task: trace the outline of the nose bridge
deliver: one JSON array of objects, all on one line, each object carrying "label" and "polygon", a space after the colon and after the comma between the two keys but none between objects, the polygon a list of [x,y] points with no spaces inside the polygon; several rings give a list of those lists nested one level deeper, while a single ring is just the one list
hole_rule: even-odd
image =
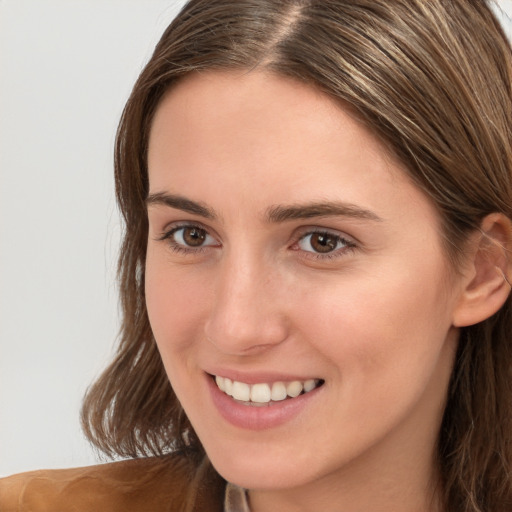
[{"label": "nose bridge", "polygon": [[266,263],[263,257],[248,250],[231,250],[220,263],[216,277],[216,284],[209,316],[205,328],[207,338],[221,350],[227,353],[238,354],[265,348],[281,342],[286,336],[286,325],[279,302],[277,273],[271,264]]}]

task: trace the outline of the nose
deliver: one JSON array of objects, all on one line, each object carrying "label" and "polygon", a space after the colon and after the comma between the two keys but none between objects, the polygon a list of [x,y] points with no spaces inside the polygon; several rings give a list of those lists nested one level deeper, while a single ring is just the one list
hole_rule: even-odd
[{"label": "nose", "polygon": [[225,260],[218,269],[210,310],[205,326],[205,337],[226,355],[248,355],[264,351],[284,341],[288,335],[287,319],[284,310],[283,291],[280,287],[280,280],[276,271],[254,260],[233,257]]}]

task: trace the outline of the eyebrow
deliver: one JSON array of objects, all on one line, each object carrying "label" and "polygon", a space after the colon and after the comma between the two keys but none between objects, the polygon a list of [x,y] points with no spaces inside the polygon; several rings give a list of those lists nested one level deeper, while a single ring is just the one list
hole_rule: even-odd
[{"label": "eyebrow", "polygon": [[289,220],[308,219],[319,217],[340,216],[363,220],[368,220],[381,222],[383,219],[373,212],[348,203],[331,201],[325,202],[318,202],[301,205],[280,206],[280,205],[270,207],[267,211],[267,217],[270,222],[277,223],[284,222]]},{"label": "eyebrow", "polygon": [[210,220],[216,219],[217,217],[212,209],[201,203],[193,201],[185,197],[178,195],[159,192],[157,193],[149,194],[146,200],[146,206],[157,205],[163,205],[180,210],[203,217]]},{"label": "eyebrow", "polygon": [[[348,203],[333,201],[328,201],[324,202],[316,202],[304,204],[290,205],[275,205],[267,209],[265,217],[269,223],[280,223],[292,220],[302,220],[320,217],[339,216],[362,220],[367,220],[381,222],[382,218],[370,210],[364,209],[352,204]],[[200,216],[210,220],[214,220],[218,218],[213,209],[202,203],[191,200],[183,196],[179,195],[162,192],[149,194],[146,200],[146,206],[157,205],[162,205],[166,206]]]}]

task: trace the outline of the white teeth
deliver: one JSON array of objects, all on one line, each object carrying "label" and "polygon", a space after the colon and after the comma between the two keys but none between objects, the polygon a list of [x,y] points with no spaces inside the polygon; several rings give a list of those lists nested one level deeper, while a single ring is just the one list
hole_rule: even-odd
[{"label": "white teeth", "polygon": [[251,388],[248,384],[236,381],[233,381],[232,391],[232,395],[234,399],[242,401],[250,401],[250,392]]},{"label": "white teeth", "polygon": [[224,378],[224,392],[229,395],[232,396],[232,390],[233,384],[231,380],[227,378]]},{"label": "white teeth", "polygon": [[215,379],[217,386],[223,391],[225,391],[225,380],[223,377],[217,376],[216,375]]},{"label": "white teeth", "polygon": [[305,381],[303,385],[304,389],[305,394],[306,393],[312,390],[316,387],[317,384],[314,379],[310,379],[306,381]]},{"label": "white teeth", "polygon": [[239,401],[263,404],[272,401],[282,401],[288,397],[293,398],[299,396],[302,392],[307,393],[313,390],[319,385],[321,381],[317,379],[311,379],[304,381],[293,381],[286,383],[279,381],[272,384],[263,383],[259,383],[251,385],[237,381],[233,381],[228,378],[219,376],[215,376],[215,381],[219,389]]},{"label": "white teeth", "polygon": [[268,403],[271,399],[271,391],[269,385],[265,383],[256,384],[251,387],[250,396],[252,402],[263,403]]},{"label": "white teeth", "polygon": [[288,396],[293,397],[297,397],[301,393],[303,389],[303,384],[299,381],[291,381],[293,382],[288,383],[286,387],[287,392]]},{"label": "white teeth", "polygon": [[271,398],[274,401],[279,401],[283,400],[287,397],[286,386],[281,382],[276,382],[272,385]]}]

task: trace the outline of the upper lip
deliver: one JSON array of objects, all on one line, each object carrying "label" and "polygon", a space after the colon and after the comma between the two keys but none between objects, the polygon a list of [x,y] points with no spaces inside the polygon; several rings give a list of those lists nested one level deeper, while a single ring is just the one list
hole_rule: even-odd
[{"label": "upper lip", "polygon": [[270,383],[277,382],[306,381],[312,379],[320,379],[319,375],[308,375],[286,374],[275,372],[244,372],[236,370],[216,368],[205,372],[212,376],[218,376],[228,378],[233,381],[242,382],[247,384]]}]

